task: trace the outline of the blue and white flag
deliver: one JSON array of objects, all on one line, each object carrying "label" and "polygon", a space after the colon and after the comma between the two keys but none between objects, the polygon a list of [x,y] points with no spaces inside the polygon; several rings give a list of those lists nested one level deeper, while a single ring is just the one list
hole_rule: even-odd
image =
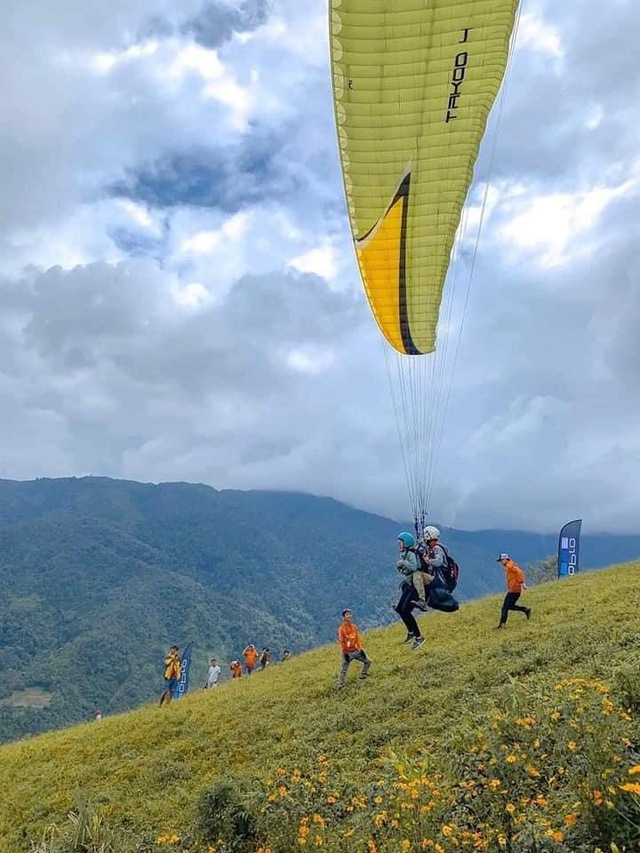
[{"label": "blue and white flag", "polygon": [[561,578],[573,575],[579,571],[580,536],[582,520],[574,520],[564,525],[560,532],[558,547],[558,577]]},{"label": "blue and white flag", "polygon": [[189,643],[185,649],[182,657],[181,676],[177,685],[174,691],[173,698],[178,700],[187,692],[189,684],[189,670],[190,668],[193,643]]}]

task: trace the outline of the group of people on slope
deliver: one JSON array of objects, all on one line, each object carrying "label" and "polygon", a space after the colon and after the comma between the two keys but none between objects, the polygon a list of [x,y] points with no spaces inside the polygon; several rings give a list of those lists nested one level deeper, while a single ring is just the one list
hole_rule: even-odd
[{"label": "group of people on slope", "polygon": [[[271,664],[271,653],[269,647],[263,647],[259,654],[254,644],[249,644],[243,651],[243,655],[245,663],[245,671],[247,675],[251,675],[256,669],[263,670]],[[233,660],[229,666],[233,679],[241,678],[243,673],[243,667],[239,660]],[[291,657],[291,652],[288,648],[284,648],[281,660],[284,662]]]},{"label": "group of people on slope", "polygon": [[[412,642],[412,650],[420,648],[425,642],[412,610],[416,607],[425,612],[431,600],[429,589],[435,584],[444,584],[443,574],[449,562],[447,549],[439,541],[441,532],[431,525],[424,529],[422,539],[417,545],[413,534],[403,532],[398,535],[398,547],[400,554],[396,567],[403,576],[400,599],[394,608],[408,629],[404,643]],[[350,663],[355,660],[362,664],[359,679],[367,678],[372,663],[362,645],[359,631],[353,620],[352,610],[347,608],[342,613],[343,620],[338,630],[338,639],[342,656],[342,663],[338,679],[338,689],[344,688]],[[522,591],[526,590],[525,573],[507,553],[501,553],[497,560],[504,567],[507,592],[502,605],[500,621],[496,629],[505,628],[510,610],[525,613],[527,620],[531,618],[531,608],[517,605]],[[453,611],[459,608],[455,607],[438,608]]]},{"label": "group of people on slope", "polygon": [[[179,646],[172,645],[164,659],[164,688],[160,698],[160,706],[170,703],[181,677],[182,671],[182,665]],[[263,647],[259,654],[254,644],[249,644],[243,651],[246,675],[250,675],[255,669],[264,670],[271,663],[271,655],[269,647]],[[205,689],[215,688],[220,684],[222,670],[216,659],[212,658],[209,665]],[[229,667],[233,679],[241,678],[243,674],[242,664],[237,660],[233,660]],[[291,652],[288,648],[283,650],[282,661],[287,661],[291,656]]]}]

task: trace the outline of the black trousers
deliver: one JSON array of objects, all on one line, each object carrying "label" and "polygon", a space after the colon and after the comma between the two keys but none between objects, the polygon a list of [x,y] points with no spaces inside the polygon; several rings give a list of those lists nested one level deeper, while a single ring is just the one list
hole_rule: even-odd
[{"label": "black trousers", "polygon": [[500,622],[501,625],[505,624],[507,621],[509,611],[516,611],[524,613],[527,613],[527,608],[516,604],[520,596],[520,593],[508,592],[505,597],[502,607]]},{"label": "black trousers", "polygon": [[394,608],[404,623],[408,632],[416,637],[421,635],[419,627],[413,614],[413,611],[418,595],[413,584],[403,581],[401,585],[401,595],[398,603]]}]

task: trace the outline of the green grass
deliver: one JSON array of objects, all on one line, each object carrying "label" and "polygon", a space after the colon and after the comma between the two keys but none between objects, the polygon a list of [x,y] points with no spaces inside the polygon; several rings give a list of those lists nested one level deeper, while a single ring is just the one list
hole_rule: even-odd
[{"label": "green grass", "polygon": [[[425,801],[423,789],[410,796],[425,807],[415,814],[396,799],[429,774],[438,791],[452,791],[459,782],[481,786],[477,823],[504,812],[504,803],[492,801],[485,764],[511,780],[507,796],[525,801],[542,792],[552,798],[558,815],[577,807],[579,824],[592,819],[593,847],[568,846],[574,850],[596,849],[596,835],[623,850],[639,849],[627,831],[610,828],[586,802],[579,808],[566,797],[568,775],[555,796],[557,767],[572,775],[570,790],[575,793],[609,747],[618,756],[609,777],[617,779],[610,814],[623,813],[622,823],[640,827],[640,796],[618,790],[626,772],[640,762],[640,615],[640,564],[631,564],[533,588],[522,597],[534,610],[530,623],[514,612],[505,631],[495,631],[501,599],[493,597],[466,605],[455,615],[431,613],[420,620],[428,643],[415,653],[401,643],[405,633],[401,624],[365,634],[365,647],[373,662],[369,681],[356,681],[359,664],[352,665],[346,689],[338,693],[335,687],[340,660],[337,645],[321,648],[214,691],[198,691],[162,710],[154,703],[137,711],[0,747],[0,781],[5,803],[0,813],[0,852],[27,851],[48,825],[60,822],[79,799],[87,799],[113,827],[124,828],[127,838],[165,837],[160,849],[173,849],[166,836],[181,836],[180,848],[207,850],[189,841],[199,793],[225,778],[256,807],[265,847],[277,852],[314,847],[320,837],[325,850],[388,851],[436,849],[423,846],[435,818],[451,823],[465,796],[461,790]],[[548,711],[566,720],[567,736],[546,724],[547,762],[556,769],[537,781],[522,770],[521,777],[502,759],[510,749],[523,752],[513,766],[527,766],[526,749],[534,750],[535,739],[521,718],[540,720]],[[554,851],[553,820],[545,831],[522,805],[530,833],[541,832],[547,841],[504,847],[499,826],[487,846],[474,849]],[[332,822],[332,789],[341,799],[365,797]],[[300,827],[314,815],[323,832],[300,846]],[[562,744],[570,742],[573,713],[585,716],[576,732],[577,747],[564,754]],[[432,843],[445,852],[465,846],[447,834]],[[598,722],[604,697],[616,710]],[[581,686],[574,681],[559,690],[555,686],[568,679],[585,679]],[[509,733],[524,728],[515,748]],[[615,752],[621,731],[627,747]],[[382,798],[389,819],[379,817]],[[392,812],[400,815],[399,826],[392,826]],[[212,844],[210,850],[236,849]],[[287,795],[278,795],[284,779]],[[563,832],[572,833],[571,820]]]}]

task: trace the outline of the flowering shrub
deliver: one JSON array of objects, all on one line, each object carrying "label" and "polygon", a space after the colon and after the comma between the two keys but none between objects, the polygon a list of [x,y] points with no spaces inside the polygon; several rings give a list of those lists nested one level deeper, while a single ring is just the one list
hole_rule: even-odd
[{"label": "flowering shrub", "polygon": [[265,792],[261,821],[270,844],[278,853],[315,848],[354,853],[411,853],[422,850],[444,853],[465,850],[506,851],[510,853],[585,853],[640,850],[640,760],[637,729],[631,714],[614,701],[606,684],[578,679],[568,679],[558,683],[550,694],[530,698],[526,713],[496,711],[471,730],[463,743],[441,744],[438,763],[435,756],[418,756],[403,760],[391,755],[380,766],[379,777],[363,787],[323,755],[311,770],[281,768]]}]

